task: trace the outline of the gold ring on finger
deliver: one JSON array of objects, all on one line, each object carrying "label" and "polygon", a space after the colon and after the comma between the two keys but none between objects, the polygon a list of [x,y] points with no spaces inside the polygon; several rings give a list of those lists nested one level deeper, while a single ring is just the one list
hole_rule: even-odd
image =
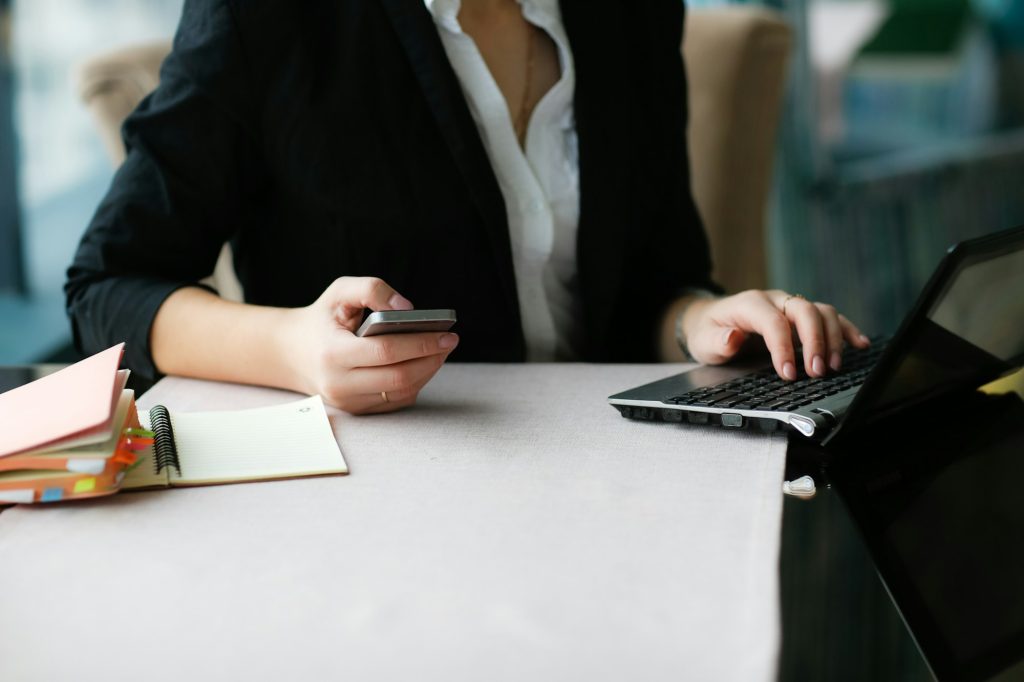
[{"label": "gold ring on finger", "polygon": [[782,304],[781,311],[784,317],[786,316],[786,307],[789,301],[793,299],[807,300],[802,294],[789,294],[784,300]]}]

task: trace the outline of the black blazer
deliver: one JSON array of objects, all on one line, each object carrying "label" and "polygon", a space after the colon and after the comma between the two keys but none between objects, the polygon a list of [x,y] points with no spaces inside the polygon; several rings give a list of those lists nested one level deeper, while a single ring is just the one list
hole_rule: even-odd
[{"label": "black blazer", "polygon": [[[480,138],[432,20],[422,0],[287,1],[283,0],[188,0],[158,87],[127,120],[123,132],[128,155],[83,237],[67,276],[67,304],[79,350],[87,354],[127,339],[127,366],[145,375],[156,376],[149,349],[149,330],[157,309],[171,292],[210,274],[223,242],[232,240],[238,275],[250,303],[291,307],[310,304],[339,275],[381,276],[420,308],[455,308],[461,340],[452,360],[522,362],[525,354],[503,198]],[[575,61],[577,80],[574,104],[579,145],[581,208],[577,248],[584,361],[655,361],[659,318],[668,303],[686,286],[712,288],[708,245],[690,194],[685,130],[686,89],[680,52],[683,11],[681,0],[562,0],[563,19]]]}]

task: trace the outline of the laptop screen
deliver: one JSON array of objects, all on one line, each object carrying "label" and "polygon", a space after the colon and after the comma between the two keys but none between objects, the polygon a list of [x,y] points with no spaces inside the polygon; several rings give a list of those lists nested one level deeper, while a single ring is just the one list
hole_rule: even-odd
[{"label": "laptop screen", "polygon": [[865,414],[882,413],[955,387],[975,387],[1024,364],[1024,229],[1006,233],[1017,238],[974,250],[968,241],[966,248],[949,255],[923,295],[920,307],[894,340],[885,370],[878,372],[862,400]]},{"label": "laptop screen", "polygon": [[[890,432],[879,426],[869,443],[876,455],[869,463],[854,457],[835,469],[831,477],[866,540],[880,574],[917,643],[939,679],[988,680],[1012,668],[1011,680],[1024,675],[1024,506],[1020,503],[1024,480],[1024,404],[1016,395],[999,397],[979,396],[975,407],[959,402],[941,414],[915,416],[926,433],[907,434],[900,417],[895,417]],[[954,414],[964,424],[950,429]]]},{"label": "laptop screen", "polygon": [[927,315],[931,321],[994,357],[1013,365],[1019,365],[1024,357],[1024,256],[1024,249],[987,259],[980,257],[969,258],[962,262]]}]

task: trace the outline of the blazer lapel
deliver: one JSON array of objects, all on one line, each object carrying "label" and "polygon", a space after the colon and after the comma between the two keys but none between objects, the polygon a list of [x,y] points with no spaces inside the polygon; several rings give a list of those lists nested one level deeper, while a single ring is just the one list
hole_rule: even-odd
[{"label": "blazer lapel", "polygon": [[432,18],[421,0],[383,0],[420,86],[443,136],[458,166],[482,217],[509,310],[513,312],[516,325],[521,329],[520,312],[512,262],[510,238],[504,199],[475,123],[469,110],[456,75],[451,67]]},{"label": "blazer lapel", "polygon": [[574,109],[578,137],[581,205],[577,241],[577,259],[586,342],[585,358],[606,357],[606,335],[620,291],[623,253],[631,220],[630,209],[623,197],[633,196],[629,189],[632,156],[627,140],[635,114],[622,94],[629,77],[623,56],[616,52],[616,39],[625,24],[620,18],[621,8],[617,3],[576,0],[561,0],[562,17],[573,54],[576,74]]}]

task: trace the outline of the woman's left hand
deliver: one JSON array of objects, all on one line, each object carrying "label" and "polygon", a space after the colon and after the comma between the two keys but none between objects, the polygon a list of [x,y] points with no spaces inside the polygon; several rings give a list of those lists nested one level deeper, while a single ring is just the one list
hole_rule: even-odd
[{"label": "woman's left hand", "polygon": [[682,324],[689,352],[696,361],[709,364],[722,364],[740,353],[751,334],[759,334],[764,340],[778,374],[789,381],[797,378],[795,353],[796,339],[802,345],[804,368],[808,375],[814,377],[824,376],[830,369],[838,370],[841,365],[844,341],[858,348],[867,348],[871,343],[856,326],[829,304],[809,301],[800,296],[777,290],[751,290],[723,298],[694,300],[686,309]]}]

